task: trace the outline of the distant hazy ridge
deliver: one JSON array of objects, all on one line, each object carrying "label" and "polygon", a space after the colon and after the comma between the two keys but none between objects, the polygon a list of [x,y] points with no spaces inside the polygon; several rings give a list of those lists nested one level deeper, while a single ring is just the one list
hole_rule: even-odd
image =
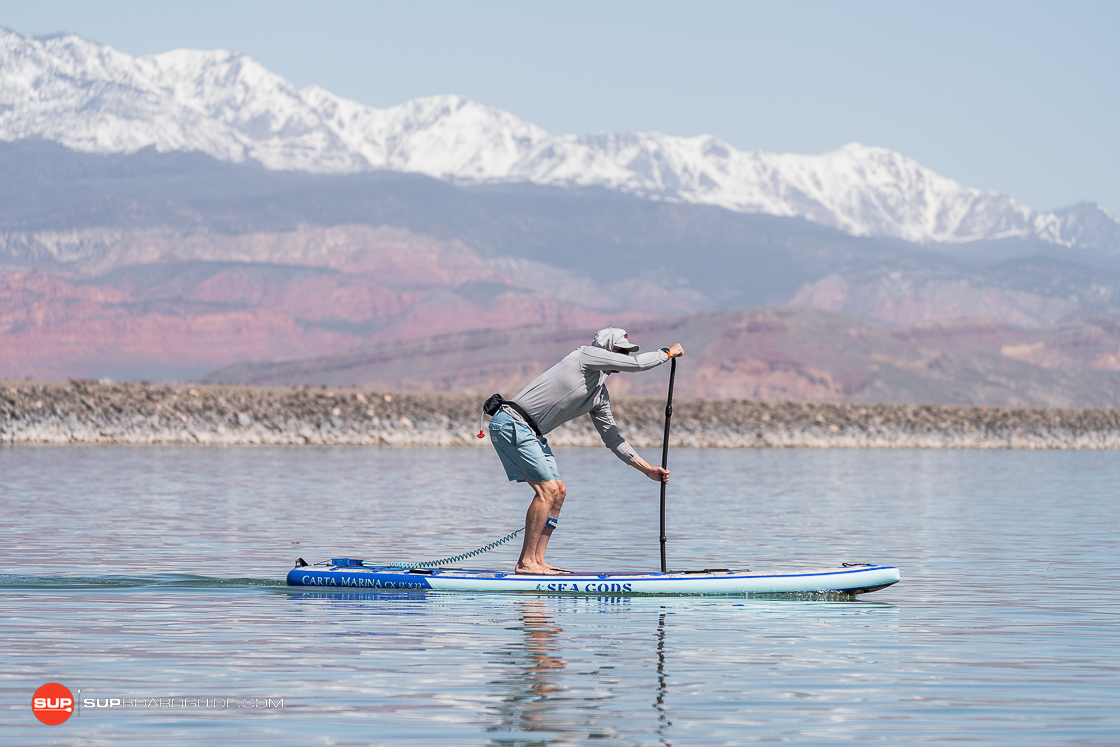
[{"label": "distant hazy ridge", "polygon": [[[393,393],[351,389],[272,388],[188,385],[99,384],[94,382],[44,383],[0,381],[0,443],[247,444],[433,446],[489,445],[477,437],[482,396],[451,393]],[[674,403],[672,444],[682,446],[719,447],[1120,449],[1120,410],[1052,408],[834,404],[767,401],[687,399]],[[612,406],[624,436],[639,449],[661,446],[664,402],[654,398],[619,399]],[[550,434],[550,443],[560,446],[595,446],[601,444],[588,419],[581,419]]]},{"label": "distant hazy ridge", "polygon": [[424,97],[387,109],[375,109],[314,86],[299,89],[249,56],[223,50],[179,50],[137,58],[72,34],[33,38],[0,28],[0,141],[40,138],[90,153],[132,153],[149,147],[161,152],[195,151],[229,163],[257,162],[272,170],[341,174],[383,169],[470,183],[524,183],[570,187],[597,187],[658,199],[719,206],[739,212],[801,217],[858,236],[889,236],[915,242],[957,242],[1029,236],[1067,248],[1097,241],[1095,223],[1112,218],[1096,207],[1087,222],[1083,210],[1039,211],[1020,205],[1006,195],[965,187],[889,149],[850,144],[822,156],[741,151],[713,135],[674,137],[651,131],[556,136],[510,113],[453,95]]}]

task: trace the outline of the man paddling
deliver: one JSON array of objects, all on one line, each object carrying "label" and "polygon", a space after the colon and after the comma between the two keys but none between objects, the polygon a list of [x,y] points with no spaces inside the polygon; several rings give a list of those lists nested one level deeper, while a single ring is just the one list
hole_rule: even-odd
[{"label": "man paddling", "polygon": [[684,354],[681,344],[637,356],[638,346],[630,342],[624,329],[608,328],[596,332],[591,345],[578,348],[534,380],[512,400],[505,401],[498,394],[491,397],[484,409],[493,416],[489,428],[491,439],[510,481],[526,482],[534,489],[534,497],[527,512],[523,548],[516,567],[516,573],[557,574],[567,572],[544,562],[545,552],[566,496],[566,489],[545,436],[560,425],[588,413],[604,443],[620,459],[656,481],[667,482],[670,471],[646,462],[630,447],[619,433],[611,411],[606,379],[612,373],[646,371]]}]

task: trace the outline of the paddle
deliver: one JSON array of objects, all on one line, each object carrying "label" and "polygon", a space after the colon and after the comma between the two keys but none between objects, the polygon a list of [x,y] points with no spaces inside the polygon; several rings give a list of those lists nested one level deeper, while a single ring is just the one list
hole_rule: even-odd
[{"label": "paddle", "polygon": [[[667,400],[665,411],[665,424],[661,467],[666,470],[669,444],[670,426],[672,411],[672,404],[677,358],[672,358]],[[666,561],[666,521],[665,517],[666,495],[666,483],[662,480],[660,492],[660,543],[661,569],[662,573],[667,572]]]}]

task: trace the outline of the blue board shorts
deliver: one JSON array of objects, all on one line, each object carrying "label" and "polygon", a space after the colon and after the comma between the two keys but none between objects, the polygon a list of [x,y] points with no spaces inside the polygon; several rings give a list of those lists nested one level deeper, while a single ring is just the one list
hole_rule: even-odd
[{"label": "blue board shorts", "polygon": [[544,481],[561,479],[557,467],[555,458],[545,438],[537,436],[527,424],[511,415],[504,407],[494,416],[489,425],[490,437],[510,481]]}]

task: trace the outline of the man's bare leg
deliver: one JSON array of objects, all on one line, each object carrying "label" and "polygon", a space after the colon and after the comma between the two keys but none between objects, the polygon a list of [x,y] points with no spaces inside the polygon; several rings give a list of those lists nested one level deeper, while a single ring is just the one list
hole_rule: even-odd
[{"label": "man's bare leg", "polygon": [[548,574],[556,574],[561,572],[544,562],[544,554],[553,528],[545,526],[548,516],[558,517],[567,490],[561,480],[550,480],[548,481],[526,481],[534,490],[535,495],[526,515],[525,533],[522,552],[515,569],[517,573]]},{"label": "man's bare leg", "polygon": [[[541,559],[542,564],[551,570],[556,570],[556,567],[545,561],[544,558],[548,542],[554,530],[553,527],[546,525],[542,531],[536,546],[534,556]],[[549,515],[555,517],[557,513],[550,513]]]},{"label": "man's bare leg", "polygon": [[[559,570],[562,572],[567,572],[557,568],[544,560],[549,540],[552,535],[554,528],[546,523],[546,526],[543,528],[536,546],[535,557],[539,559],[544,566],[551,570]],[[553,507],[548,515],[558,519],[566,494],[566,487],[562,481],[557,481],[559,485],[559,493],[558,500],[553,500]]]}]

